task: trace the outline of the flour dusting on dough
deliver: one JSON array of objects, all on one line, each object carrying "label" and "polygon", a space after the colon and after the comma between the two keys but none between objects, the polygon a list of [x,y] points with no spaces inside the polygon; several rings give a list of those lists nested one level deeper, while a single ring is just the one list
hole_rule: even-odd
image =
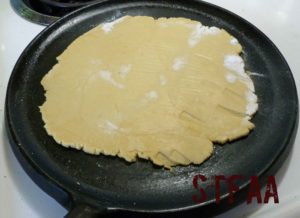
[{"label": "flour dusting on dough", "polygon": [[238,55],[226,55],[224,59],[224,66],[229,69],[236,72],[241,76],[244,77],[245,70],[244,69],[244,63],[242,58]]},{"label": "flour dusting on dough", "polygon": [[[254,91],[254,86],[252,81],[245,71],[244,67],[245,65],[243,60],[240,56],[236,55],[226,55],[224,59],[224,66],[228,69],[234,71],[232,72],[236,72],[239,77],[240,80],[246,84],[249,89],[249,91],[247,91],[245,95],[248,103],[246,106],[245,113],[250,116],[251,116],[257,111],[258,107],[257,100],[257,96],[253,93]],[[233,80],[233,77],[228,75],[234,75],[232,74],[228,74],[227,73],[226,78],[229,82]]]},{"label": "flour dusting on dough", "polygon": [[237,78],[234,74],[230,73],[227,73],[226,76],[227,81],[230,83],[235,83],[237,79]]},{"label": "flour dusting on dough", "polygon": [[186,58],[184,57],[179,57],[175,58],[172,66],[173,70],[178,71],[180,70],[185,66],[186,62]]},{"label": "flour dusting on dough", "polygon": [[119,129],[119,127],[115,124],[110,121],[107,121],[103,124],[98,125],[98,127],[103,128],[105,133],[110,134],[116,133]]},{"label": "flour dusting on dough", "polygon": [[154,90],[152,90],[146,93],[146,98],[150,100],[154,100],[158,99],[158,93]]},{"label": "flour dusting on dough", "polygon": [[115,25],[123,21],[124,19],[124,17],[120,18],[114,21],[110,22],[109,22],[102,24],[102,28],[105,33],[108,33],[112,31]]},{"label": "flour dusting on dough", "polygon": [[116,87],[120,89],[123,89],[124,87],[125,86],[117,82],[113,79],[112,74],[111,72],[105,70],[101,70],[99,73],[99,74],[101,77],[103,79],[109,82]]},{"label": "flour dusting on dough", "polygon": [[121,65],[120,69],[120,73],[119,71],[121,77],[124,78],[127,76],[131,69],[132,65],[130,64],[126,65]]},{"label": "flour dusting on dough", "polygon": [[254,92],[254,86],[253,82],[249,76],[245,71],[245,65],[243,59],[238,55],[226,55],[224,58],[224,66],[228,69],[238,74],[238,76],[239,80],[243,81],[252,92]]},{"label": "flour dusting on dough", "polygon": [[234,38],[230,40],[230,44],[233,45],[238,45],[238,40],[235,38]]},{"label": "flour dusting on dough", "polygon": [[257,101],[257,97],[252,91],[248,91],[247,93],[246,91],[246,96],[248,103],[246,109],[246,114],[250,116],[251,116],[257,111],[258,107]]},{"label": "flour dusting on dough", "polygon": [[216,27],[210,27],[204,26],[201,24],[197,24],[194,29],[191,33],[189,38],[188,41],[189,46],[192,47],[196,46],[204,35],[214,35],[219,33],[220,31],[220,29]]}]

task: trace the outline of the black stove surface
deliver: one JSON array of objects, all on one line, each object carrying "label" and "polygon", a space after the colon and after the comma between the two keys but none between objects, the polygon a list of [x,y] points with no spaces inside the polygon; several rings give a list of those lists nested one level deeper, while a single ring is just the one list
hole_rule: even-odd
[{"label": "black stove surface", "polygon": [[99,2],[99,0],[71,0],[23,0],[26,5],[36,11],[40,13],[52,16],[60,17],[70,12],[86,5],[94,3]]},{"label": "black stove surface", "polygon": [[48,25],[58,19],[58,18],[79,8],[94,3],[104,1],[102,0],[11,0],[11,4],[15,11],[22,17],[32,22],[44,25]]}]

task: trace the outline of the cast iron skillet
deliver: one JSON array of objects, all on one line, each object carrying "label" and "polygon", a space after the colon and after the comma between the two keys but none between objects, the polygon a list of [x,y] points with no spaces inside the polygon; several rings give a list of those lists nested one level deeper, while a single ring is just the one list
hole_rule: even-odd
[{"label": "cast iron skillet", "polygon": [[[6,126],[11,145],[22,165],[35,182],[60,203],[71,210],[69,217],[89,217],[112,211],[118,211],[122,214],[129,214],[123,211],[154,212],[170,212],[175,211],[189,215],[198,213],[202,215],[213,214],[233,206],[226,203],[228,192],[226,183],[221,183],[221,205],[214,204],[215,189],[212,185],[214,175],[223,175],[228,176],[236,174],[243,175],[245,179],[236,181],[241,190],[236,195],[236,202],[244,201],[248,188],[250,175],[259,175],[262,183],[280,167],[292,145],[297,127],[298,115],[298,102],[295,84],[290,70],[285,60],[271,41],[255,27],[236,15],[216,6],[196,0],[172,1],[117,0],[115,1],[106,1],[86,7],[66,16],[47,28],[35,38],[25,50],[19,59],[12,73],[7,90],[6,103]],[[170,171],[155,166],[149,162],[140,160],[135,163],[129,164],[118,158],[101,155],[96,157],[74,149],[67,149],[57,144],[45,131],[38,107],[45,101],[43,88],[40,84],[41,79],[52,67],[56,62],[56,58],[74,39],[102,22],[113,20],[124,15],[146,15],[156,17],[184,17],[201,21],[204,25],[216,26],[225,29],[238,39],[243,46],[243,55],[245,59],[247,70],[261,74],[252,76],[259,102],[259,109],[253,120],[256,126],[255,130],[247,137],[224,146],[216,145],[213,156],[203,164],[184,167],[176,167]],[[201,204],[195,204],[192,200],[193,195],[199,193],[192,185],[193,177],[199,174],[205,175],[209,179],[202,183],[207,195],[207,200]]]}]

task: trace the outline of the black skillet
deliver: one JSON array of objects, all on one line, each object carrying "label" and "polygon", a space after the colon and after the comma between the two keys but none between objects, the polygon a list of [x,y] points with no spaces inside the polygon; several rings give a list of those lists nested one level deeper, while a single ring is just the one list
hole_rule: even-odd
[{"label": "black skillet", "polygon": [[[243,175],[244,179],[235,182],[241,190],[235,194],[236,203],[242,202],[247,194],[250,176],[259,175],[261,184],[265,182],[267,176],[275,173],[285,159],[292,145],[297,128],[298,114],[298,102],[295,84],[290,70],[285,60],[273,43],[261,32],[251,24],[234,14],[216,6],[196,0],[173,1],[169,0],[157,1],[116,0],[104,2],[86,7],[66,16],[47,28],[33,40],[20,57],[12,73],[7,90],[6,103],[6,126],[11,145],[17,157],[26,171],[37,184],[60,203],[71,211],[68,217],[91,217],[116,210],[120,214],[134,216],[128,211],[143,212],[175,212],[184,216],[200,214],[204,216],[215,214],[234,206],[227,203],[228,192],[226,183],[221,183],[221,204],[214,204],[215,190],[212,178],[216,175],[230,176],[236,174]],[[259,109],[253,120],[256,126],[253,132],[247,137],[224,146],[216,145],[213,156],[204,163],[198,166],[176,167],[170,171],[155,166],[149,162],[140,160],[135,163],[129,164],[119,158],[89,155],[73,149],[67,149],[57,144],[45,131],[38,107],[45,101],[43,87],[39,84],[42,78],[56,62],[56,57],[78,36],[103,22],[113,20],[124,15],[146,15],[156,17],[185,17],[200,21],[206,25],[224,28],[239,40],[242,45],[247,70],[261,74],[252,76],[259,102]],[[199,173],[210,179],[202,183],[208,199],[200,204],[193,203],[192,196],[199,193],[193,186],[193,177]]]}]

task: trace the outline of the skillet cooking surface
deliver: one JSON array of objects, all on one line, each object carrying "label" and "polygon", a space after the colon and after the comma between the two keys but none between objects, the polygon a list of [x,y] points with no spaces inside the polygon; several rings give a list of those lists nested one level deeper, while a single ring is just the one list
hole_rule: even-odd
[{"label": "skillet cooking surface", "polygon": [[[61,19],[46,29],[33,40],[20,57],[14,69],[8,86],[6,104],[6,124],[11,143],[14,149],[20,151],[27,161],[36,171],[53,184],[70,194],[75,200],[94,205],[101,205],[107,208],[120,208],[139,211],[167,211],[183,209],[206,205],[214,201],[215,193],[214,187],[209,187],[205,190],[207,195],[207,200],[200,205],[196,205],[192,200],[192,195],[197,194],[192,182],[195,175],[202,174],[209,178],[215,175],[223,175],[227,176],[237,174],[243,175],[247,179],[236,181],[239,187],[245,189],[251,175],[259,175],[265,178],[269,173],[273,173],[281,164],[285,158],[293,141],[293,136],[297,128],[298,102],[295,85],[289,67],[280,53],[269,39],[256,28],[241,18],[221,8],[195,0],[185,1],[131,1],[110,1],[86,7]],[[155,166],[147,161],[140,160],[135,163],[130,164],[118,158],[101,155],[97,156],[90,155],[78,150],[65,148],[57,144],[52,137],[47,136],[38,106],[45,101],[43,88],[40,84],[41,79],[53,66],[56,62],[56,57],[75,39],[82,34],[101,23],[113,20],[124,15],[146,15],[156,17],[184,17],[200,21],[205,25],[222,27],[239,40],[243,48],[243,54],[247,70],[261,74],[261,76],[252,76],[259,102],[259,109],[253,120],[256,127],[248,137],[223,146],[216,145],[213,156],[199,166],[176,167],[170,171]],[[227,184],[221,184],[221,193],[223,199],[227,193]],[[209,180],[201,184],[208,185],[212,182]]]}]

